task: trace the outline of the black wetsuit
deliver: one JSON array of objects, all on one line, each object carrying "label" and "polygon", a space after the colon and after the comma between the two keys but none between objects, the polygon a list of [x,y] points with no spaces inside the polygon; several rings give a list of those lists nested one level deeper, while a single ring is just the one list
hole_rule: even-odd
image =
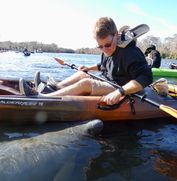
[{"label": "black wetsuit", "polygon": [[148,65],[146,60],[145,59],[144,55],[138,47],[134,46],[129,46],[125,48],[123,48],[117,47],[115,52],[114,52],[112,56],[106,57],[103,53],[101,57],[101,62],[97,64],[99,70],[102,72],[103,76],[107,78],[108,80],[113,81],[122,86],[129,82],[131,80],[135,80],[140,83],[143,87],[145,87],[152,83],[153,79],[151,69]]}]

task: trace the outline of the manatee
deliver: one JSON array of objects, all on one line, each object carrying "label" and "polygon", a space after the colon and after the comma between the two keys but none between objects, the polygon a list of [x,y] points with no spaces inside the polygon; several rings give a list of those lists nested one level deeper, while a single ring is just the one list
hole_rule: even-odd
[{"label": "manatee", "polygon": [[[101,147],[94,137],[99,134],[103,127],[103,124],[101,120],[94,120],[76,124],[58,131],[49,132],[28,138],[21,139],[9,141],[5,141],[0,144],[0,176],[1,180],[39,180],[79,180],[84,178],[84,172],[83,168],[89,164],[88,158],[96,156],[100,151],[100,147]],[[73,178],[73,176],[78,168],[77,176]]]}]

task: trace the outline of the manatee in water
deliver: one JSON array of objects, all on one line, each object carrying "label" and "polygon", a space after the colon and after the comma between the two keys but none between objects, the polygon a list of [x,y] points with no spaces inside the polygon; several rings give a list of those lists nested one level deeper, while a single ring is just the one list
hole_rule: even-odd
[{"label": "manatee in water", "polygon": [[[3,180],[44,180],[76,180],[80,178],[82,180],[84,176],[84,169],[89,163],[89,159],[96,156],[100,150],[100,145],[93,137],[99,134],[103,127],[103,124],[101,120],[94,120],[76,124],[62,130],[57,131],[49,132],[36,136],[29,138],[3,142],[0,145],[0,178]],[[75,179],[72,175],[76,175]]]}]

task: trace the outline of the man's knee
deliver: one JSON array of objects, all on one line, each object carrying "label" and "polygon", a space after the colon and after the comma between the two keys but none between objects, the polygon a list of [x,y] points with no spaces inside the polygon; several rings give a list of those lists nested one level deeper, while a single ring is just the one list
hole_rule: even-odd
[{"label": "man's knee", "polygon": [[86,93],[91,93],[92,87],[92,80],[89,78],[84,78],[78,82],[78,86],[85,90],[86,91],[88,92]]},{"label": "man's knee", "polygon": [[84,72],[82,71],[78,71],[76,74],[81,78],[79,79],[89,78],[90,76]]}]

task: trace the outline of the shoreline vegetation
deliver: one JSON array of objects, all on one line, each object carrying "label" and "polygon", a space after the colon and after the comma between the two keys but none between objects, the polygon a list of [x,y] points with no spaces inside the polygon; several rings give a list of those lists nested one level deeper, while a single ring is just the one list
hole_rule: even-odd
[{"label": "shoreline vegetation", "polygon": [[[100,50],[97,48],[82,48],[74,50],[75,49],[68,48],[64,48],[58,47],[58,45],[54,43],[48,44],[41,43],[36,41],[24,42],[20,42],[2,41],[4,42],[0,42],[0,52],[8,51],[23,52],[24,49],[26,49],[32,53],[40,53],[44,52],[55,53],[70,53],[89,54],[100,54]],[[137,44],[137,45],[144,53],[146,49],[147,48],[152,44],[156,45],[157,49],[161,54],[162,58],[173,59],[177,59],[177,34],[176,34],[172,36],[174,37],[168,37],[166,38],[162,41],[159,37],[149,36],[146,37],[140,41],[138,39]]]}]

